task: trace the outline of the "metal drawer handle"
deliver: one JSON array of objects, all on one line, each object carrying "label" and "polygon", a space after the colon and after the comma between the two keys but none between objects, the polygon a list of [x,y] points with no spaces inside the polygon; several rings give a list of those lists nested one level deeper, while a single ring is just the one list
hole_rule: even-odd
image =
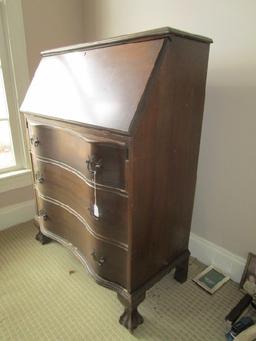
[{"label": "metal drawer handle", "polygon": [[39,216],[43,218],[44,221],[48,220],[48,216],[45,210],[40,210],[39,212]]},{"label": "metal drawer handle", "polygon": [[93,252],[91,254],[92,257],[95,262],[100,266],[102,266],[104,264],[105,260],[105,258],[103,256],[99,257],[97,255],[95,250],[93,250]]},{"label": "metal drawer handle", "polygon": [[43,176],[38,172],[37,172],[35,176],[36,181],[39,183],[43,183],[45,180]]},{"label": "metal drawer handle", "polygon": [[95,159],[97,158],[93,155],[90,157],[89,155],[88,158],[86,161],[87,168],[89,173],[94,174],[94,172],[95,172],[102,167],[102,159],[98,160]]},{"label": "metal drawer handle", "polygon": [[38,146],[40,142],[38,137],[31,137],[30,140],[31,144],[35,146],[36,148]]}]

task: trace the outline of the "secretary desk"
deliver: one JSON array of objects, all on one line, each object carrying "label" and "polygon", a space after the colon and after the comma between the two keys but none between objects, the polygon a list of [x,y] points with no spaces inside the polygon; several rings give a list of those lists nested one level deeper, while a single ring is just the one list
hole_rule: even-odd
[{"label": "secretary desk", "polygon": [[98,284],[114,290],[125,308],[119,322],[131,331],[144,321],[137,308],[144,299],[147,290],[172,269],[176,280],[182,283],[187,279],[189,253],[188,246],[194,198],[204,101],[210,39],[166,27],[150,31],[89,43],[61,48],[44,52],[21,108],[25,116],[34,180],[35,197],[37,209],[35,221],[40,230],[36,237],[42,244],[54,239],[69,249],[81,261]]}]

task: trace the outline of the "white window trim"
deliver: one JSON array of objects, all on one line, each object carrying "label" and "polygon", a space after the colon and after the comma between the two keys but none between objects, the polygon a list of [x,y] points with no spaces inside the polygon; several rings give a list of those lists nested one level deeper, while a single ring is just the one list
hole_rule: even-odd
[{"label": "white window trim", "polygon": [[16,157],[17,167],[9,172],[0,174],[0,192],[3,192],[32,184],[31,169],[29,156],[25,144],[25,123],[20,114],[19,109],[29,84],[29,77],[26,47],[23,19],[22,0],[0,0],[0,12],[2,25],[0,34],[2,34],[1,38],[5,38],[5,45],[7,45],[7,49],[0,48],[5,52],[1,57],[2,62],[7,73],[4,74],[7,99],[9,105],[10,117],[10,121]]},{"label": "white window trim", "polygon": [[6,173],[0,174],[0,193],[1,193],[20,188],[30,186],[32,183],[32,177],[31,170],[29,169],[24,169],[22,170],[14,171]]}]

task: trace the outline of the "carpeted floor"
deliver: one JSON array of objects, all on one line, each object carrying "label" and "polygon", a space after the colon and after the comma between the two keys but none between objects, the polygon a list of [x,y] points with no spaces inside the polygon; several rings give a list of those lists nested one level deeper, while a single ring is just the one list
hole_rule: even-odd
[{"label": "carpeted floor", "polygon": [[[233,305],[242,297],[235,283],[230,282],[212,296],[205,292],[190,280],[182,285],[176,282],[170,273],[148,292],[146,300],[141,304],[139,309],[143,316],[145,321],[132,335],[117,322],[123,309],[116,297],[115,293],[96,284],[84,269],[80,263],[67,249],[55,242],[43,246],[34,239],[36,230],[30,222],[0,232],[0,341],[17,340],[40,340],[109,341],[129,340],[168,341],[211,341],[225,340],[224,336],[225,328],[224,317]],[[198,261],[191,260],[189,278],[193,277],[204,268]]]}]

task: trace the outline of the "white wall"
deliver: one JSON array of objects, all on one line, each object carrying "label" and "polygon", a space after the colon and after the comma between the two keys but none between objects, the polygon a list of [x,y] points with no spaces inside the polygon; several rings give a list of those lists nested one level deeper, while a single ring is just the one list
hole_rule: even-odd
[{"label": "white wall", "polygon": [[200,154],[197,186],[192,227],[192,231],[198,235],[242,257],[246,257],[248,251],[256,252],[256,94],[256,26],[255,22],[256,0],[218,0],[117,0],[85,0],[85,33],[86,41],[160,27],[169,26],[210,37],[215,41],[211,47],[204,118]]},{"label": "white wall", "polygon": [[84,42],[84,0],[22,0],[23,7],[24,23],[27,47],[29,69],[32,76],[40,60],[40,51],[63,46]]}]

